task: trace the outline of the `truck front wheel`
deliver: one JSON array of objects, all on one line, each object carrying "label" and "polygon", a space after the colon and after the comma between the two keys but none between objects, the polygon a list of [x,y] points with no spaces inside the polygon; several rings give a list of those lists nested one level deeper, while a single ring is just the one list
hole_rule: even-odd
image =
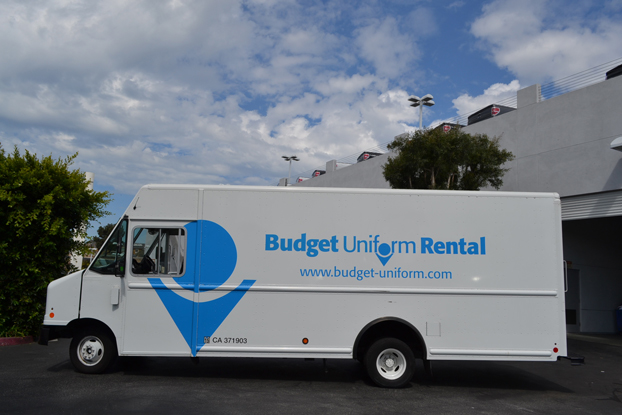
[{"label": "truck front wheel", "polygon": [[79,333],[73,337],[70,347],[70,359],[76,370],[82,373],[94,374],[103,372],[113,363],[117,356],[117,350],[115,342],[104,330],[88,329]]},{"label": "truck front wheel", "polygon": [[384,338],[373,343],[366,353],[364,361],[367,372],[373,382],[382,387],[397,388],[405,385],[411,380],[415,370],[415,357],[410,347],[402,341],[394,338]]}]

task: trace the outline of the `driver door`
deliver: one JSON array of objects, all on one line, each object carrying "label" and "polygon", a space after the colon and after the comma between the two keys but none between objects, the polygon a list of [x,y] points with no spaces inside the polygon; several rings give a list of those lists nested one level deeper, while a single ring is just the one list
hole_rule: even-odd
[{"label": "driver door", "polygon": [[80,319],[92,319],[100,321],[107,325],[113,332],[117,340],[117,346],[121,345],[123,329],[123,310],[124,304],[122,300],[123,281],[125,272],[127,243],[127,232],[128,220],[123,217],[117,224],[110,236],[93,261],[83,273],[80,304]]}]

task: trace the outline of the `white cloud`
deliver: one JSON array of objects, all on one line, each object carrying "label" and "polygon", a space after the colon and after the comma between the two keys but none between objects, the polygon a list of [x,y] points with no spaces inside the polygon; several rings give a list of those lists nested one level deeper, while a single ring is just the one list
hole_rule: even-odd
[{"label": "white cloud", "polygon": [[[325,83],[325,96],[307,93],[297,97],[282,96],[264,115],[240,107],[240,97],[231,96],[224,100],[215,102],[211,94],[140,78],[127,78],[117,74],[102,84],[102,94],[109,98],[102,101],[100,95],[85,98],[78,104],[58,109],[49,108],[49,119],[60,118],[53,126],[45,124],[21,132],[19,140],[0,137],[0,141],[7,142],[44,154],[69,154],[80,151],[76,166],[96,173],[97,182],[113,186],[116,192],[132,194],[145,183],[219,183],[272,185],[285,172],[279,157],[284,154],[296,154],[303,160],[296,165],[300,170],[321,165],[329,159],[344,156],[389,140],[403,131],[405,124],[417,117],[405,103],[409,94],[399,89],[382,93],[387,84],[372,76],[335,77]],[[72,127],[71,134],[58,132],[63,121]],[[116,129],[96,123],[97,118],[115,123]],[[77,118],[73,123],[69,123],[71,117]],[[89,128],[81,128],[84,122]]]},{"label": "white cloud", "polygon": [[392,17],[388,17],[382,20],[377,20],[365,27],[358,30],[357,44],[361,51],[361,56],[372,63],[377,74],[381,76],[395,77],[403,73],[411,68],[420,53],[414,41],[409,35],[400,33],[398,29],[398,22]]},{"label": "white cloud", "polygon": [[454,109],[456,108],[459,116],[466,115],[481,109],[491,104],[496,103],[516,95],[517,91],[522,88],[518,80],[514,80],[508,84],[497,83],[491,86],[484,91],[483,94],[473,97],[468,94],[463,94],[452,101]]},{"label": "white cloud", "polygon": [[448,9],[454,9],[456,10],[462,7],[466,4],[465,1],[459,0],[453,2],[447,6],[445,7]]},{"label": "white cloud", "polygon": [[[622,56],[622,22],[618,15],[610,15],[607,11],[596,6],[596,10],[589,10],[590,3],[574,3],[571,7],[567,2],[553,1],[527,0],[519,2],[512,0],[498,0],[484,6],[482,16],[473,22],[471,29],[472,34],[483,41],[483,45],[490,52],[492,60],[501,68],[506,68],[526,84],[556,80]],[[610,10],[616,4],[610,3]]]},{"label": "white cloud", "polygon": [[436,19],[432,10],[426,7],[420,7],[409,14],[406,24],[410,31],[419,37],[424,37],[436,34],[438,33],[438,27],[436,23]]},{"label": "white cloud", "polygon": [[344,93],[348,94],[357,93],[369,87],[373,84],[376,83],[383,86],[387,83],[382,79],[372,75],[363,75],[355,74],[351,77],[341,76],[335,77],[328,79],[328,81],[320,83],[314,86],[318,91],[325,95],[331,95],[337,93]]},{"label": "white cloud", "polygon": [[[404,21],[378,13],[382,4],[367,5],[363,13],[350,20],[348,13],[359,13],[350,6],[332,2],[321,7],[291,0],[216,0],[132,1],[117,0],[20,2],[7,0],[0,3],[0,37],[4,54],[12,58],[0,60],[0,141],[5,149],[15,145],[41,155],[65,156],[79,151],[75,167],[95,173],[96,185],[111,187],[116,194],[132,194],[145,183],[273,184],[288,171],[280,155],[296,154],[302,159],[295,167],[301,171],[388,141],[415,122],[417,115],[408,105],[400,77],[405,73],[412,74],[420,54],[415,38],[399,28]],[[420,15],[433,30],[432,13],[423,11]],[[343,21],[348,20],[348,30],[343,29]]]},{"label": "white cloud", "polygon": [[605,7],[607,10],[618,11],[616,12],[622,11],[622,0],[611,0],[606,2]]}]

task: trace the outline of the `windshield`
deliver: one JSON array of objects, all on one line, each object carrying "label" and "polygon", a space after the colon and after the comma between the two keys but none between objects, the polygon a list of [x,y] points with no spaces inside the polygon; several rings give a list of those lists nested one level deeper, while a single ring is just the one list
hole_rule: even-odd
[{"label": "windshield", "polygon": [[117,226],[106,243],[100,250],[91,265],[89,269],[97,273],[115,275],[115,264],[120,262],[120,272],[124,271],[125,254],[127,227],[127,220],[122,220]]}]

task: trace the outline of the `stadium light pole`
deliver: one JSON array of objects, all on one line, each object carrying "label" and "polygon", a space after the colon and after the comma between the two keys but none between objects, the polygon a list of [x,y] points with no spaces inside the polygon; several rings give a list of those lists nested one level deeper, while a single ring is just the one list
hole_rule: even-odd
[{"label": "stadium light pole", "polygon": [[301,161],[297,158],[298,157],[294,155],[292,156],[282,156],[282,158],[289,162],[289,167],[288,176],[287,185],[289,185],[291,173],[291,164],[292,160],[295,161]]},{"label": "stadium light pole", "polygon": [[412,102],[411,107],[419,107],[420,109],[420,123],[419,128],[421,131],[422,127],[422,108],[424,105],[430,107],[436,104],[433,100],[433,96],[431,94],[427,94],[420,98],[417,96],[413,96],[409,97],[408,101]]}]

